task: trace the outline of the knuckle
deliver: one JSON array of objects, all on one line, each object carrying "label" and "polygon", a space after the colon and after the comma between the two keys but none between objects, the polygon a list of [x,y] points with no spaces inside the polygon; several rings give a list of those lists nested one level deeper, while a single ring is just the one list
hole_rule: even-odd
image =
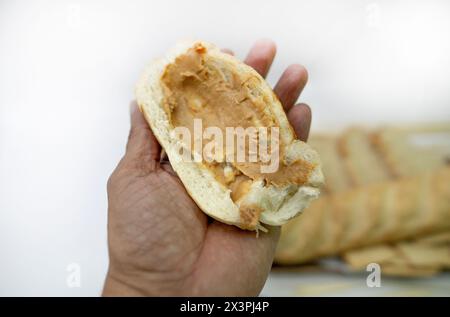
[{"label": "knuckle", "polygon": [[108,192],[114,189],[119,180],[120,176],[119,177],[120,172],[124,167],[125,162],[125,158],[122,158],[115,169],[114,170],[110,175],[107,180],[107,190]]},{"label": "knuckle", "polygon": [[113,190],[114,186],[116,182],[115,178],[116,176],[115,172],[113,172],[109,177],[107,181],[107,190],[108,192],[112,190]]},{"label": "knuckle", "polygon": [[147,129],[145,127],[141,127],[137,126],[139,127],[131,127],[129,132],[128,139],[129,140],[133,139],[137,137],[144,136],[148,133]]},{"label": "knuckle", "polygon": [[136,133],[136,128],[132,127],[131,127],[129,131],[128,138],[128,143],[135,137]]}]

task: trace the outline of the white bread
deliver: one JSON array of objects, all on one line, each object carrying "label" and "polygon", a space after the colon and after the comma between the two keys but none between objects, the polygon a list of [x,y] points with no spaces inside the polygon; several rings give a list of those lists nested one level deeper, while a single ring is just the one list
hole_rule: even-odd
[{"label": "white bread", "polygon": [[[297,140],[294,132],[287,119],[282,106],[266,82],[255,70],[229,55],[222,52],[215,46],[204,42],[197,41],[178,44],[165,58],[154,60],[145,70],[136,87],[136,97],[139,107],[149,124],[154,134],[166,152],[174,170],[178,175],[189,194],[201,209],[208,215],[222,222],[250,230],[264,229],[260,223],[271,225],[282,225],[302,211],[309,203],[319,195],[319,188],[323,181],[318,154],[303,142]],[[233,201],[230,195],[230,189],[220,183],[212,172],[201,162],[187,162],[182,160],[179,152],[180,140],[171,133],[173,127],[167,113],[164,108],[165,93],[162,84],[162,76],[167,67],[173,63],[181,56],[198,45],[203,47],[209,60],[213,60],[215,65],[222,71],[231,72],[240,76],[250,76],[256,80],[252,87],[256,95],[261,96],[266,101],[263,112],[278,123],[280,132],[280,142],[290,145],[285,148],[287,155],[309,162],[314,167],[308,177],[307,181],[302,184],[289,184],[281,186],[266,184],[260,180],[254,180],[247,194],[237,201]],[[254,205],[262,211],[255,221],[246,219],[241,215],[240,206],[245,205]],[[192,156],[198,157],[198,153],[192,152]]]}]

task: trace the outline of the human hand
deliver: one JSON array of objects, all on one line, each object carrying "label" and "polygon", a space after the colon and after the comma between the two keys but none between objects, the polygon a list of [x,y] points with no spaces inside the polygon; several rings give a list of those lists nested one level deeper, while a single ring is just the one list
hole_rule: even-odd
[{"label": "human hand", "polygon": [[[168,162],[160,161],[161,148],[134,102],[131,107],[131,128],[125,154],[108,181],[108,239],[110,264],[103,291],[104,296],[134,295],[165,296],[257,296],[262,289],[269,273],[280,231],[280,227],[269,227],[269,233],[261,233],[257,239],[255,233],[209,219],[198,207],[188,194]],[[274,89],[283,106],[298,137],[305,141],[309,132],[311,113],[309,107],[304,104],[294,105],[307,81],[307,72],[301,65],[291,65],[283,73]],[[275,56],[276,48],[271,41],[259,41],[251,49],[245,61],[265,78]]]}]

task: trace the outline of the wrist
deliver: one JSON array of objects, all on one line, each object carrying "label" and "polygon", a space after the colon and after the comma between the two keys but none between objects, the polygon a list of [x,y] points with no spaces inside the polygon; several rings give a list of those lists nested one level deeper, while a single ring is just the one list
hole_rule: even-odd
[{"label": "wrist", "polygon": [[126,271],[114,269],[110,265],[105,281],[102,296],[175,296],[183,294],[183,283],[175,279],[169,278],[168,276],[164,277],[159,274],[146,271]]},{"label": "wrist", "polygon": [[108,297],[125,296],[152,296],[145,293],[146,292],[133,284],[130,279],[121,277],[114,273],[109,270],[106,276],[102,293],[102,296]]}]

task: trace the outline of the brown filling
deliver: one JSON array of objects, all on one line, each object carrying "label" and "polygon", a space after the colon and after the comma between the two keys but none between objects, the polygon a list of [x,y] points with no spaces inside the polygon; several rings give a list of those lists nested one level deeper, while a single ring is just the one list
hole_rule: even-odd
[{"label": "brown filling", "polygon": [[[261,81],[259,77],[223,68],[215,59],[206,54],[206,48],[198,44],[166,67],[161,79],[165,97],[164,104],[165,110],[173,127],[186,127],[190,129],[192,136],[194,118],[202,119],[203,129],[210,127],[219,127],[225,136],[225,127],[279,127],[274,115],[267,114],[267,105],[269,101],[251,87],[257,87]],[[260,161],[240,163],[236,162],[227,163],[223,162],[204,163],[214,174],[219,182],[231,190],[231,198],[235,201],[244,196],[253,181],[262,179],[267,183],[279,186],[290,184],[304,184],[313,168],[312,164],[302,160],[297,160],[289,165],[285,165],[283,158],[283,150],[286,144],[279,144],[280,158],[278,171],[271,173],[261,174],[261,164],[267,164]],[[247,154],[249,145],[248,140],[245,144]]]}]

